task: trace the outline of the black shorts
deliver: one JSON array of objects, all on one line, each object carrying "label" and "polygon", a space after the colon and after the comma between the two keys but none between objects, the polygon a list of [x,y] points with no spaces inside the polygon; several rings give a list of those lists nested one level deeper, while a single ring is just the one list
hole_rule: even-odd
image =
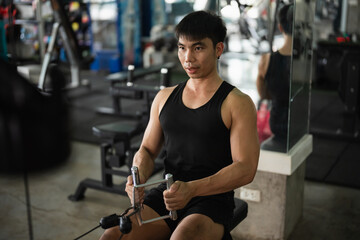
[{"label": "black shorts", "polygon": [[[201,214],[209,217],[216,223],[224,225],[225,229],[228,229],[229,223],[233,216],[234,204],[234,192],[228,193],[202,197],[196,197],[191,200],[185,207],[185,208],[177,211],[178,220],[164,219],[172,232],[174,231],[180,221],[187,216],[194,214]],[[157,212],[161,216],[169,214],[169,211],[166,209],[163,198],[163,192],[166,188],[166,184],[160,184],[158,187],[151,189],[149,193],[147,193],[144,200],[144,204],[148,206]]]}]

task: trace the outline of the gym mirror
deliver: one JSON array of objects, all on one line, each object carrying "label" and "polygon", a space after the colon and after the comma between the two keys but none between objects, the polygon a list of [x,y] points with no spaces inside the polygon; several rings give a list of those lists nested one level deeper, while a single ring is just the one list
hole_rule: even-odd
[{"label": "gym mirror", "polygon": [[294,23],[293,42],[292,70],[291,75],[290,93],[289,114],[289,123],[288,130],[289,128],[287,151],[291,149],[301,137],[308,133],[309,129],[309,116],[310,94],[310,89],[312,69],[311,70],[312,62],[312,56],[313,28],[312,30],[314,17],[315,1],[303,0],[296,0],[295,5]]},{"label": "gym mirror", "polygon": [[[258,72],[258,64],[262,55],[271,52],[275,52],[282,48],[285,39],[279,30],[277,16],[281,7],[285,4],[293,3],[294,7],[292,9],[293,18],[292,29],[292,39],[293,46],[289,56],[284,64],[289,66],[290,71],[284,79],[289,78],[289,90],[285,89],[283,96],[288,103],[289,107],[284,108],[288,113],[280,127],[285,134],[284,140],[278,141],[265,141],[261,148],[268,150],[284,152],[288,152],[301,137],[308,132],[309,124],[309,104],[311,73],[312,51],[312,26],[315,6],[315,2],[306,0],[286,1],[278,1],[270,3],[266,1],[230,1],[220,0],[218,3],[219,11],[227,24],[228,30],[228,38],[226,51],[220,62],[220,72],[223,78],[239,88],[250,96],[259,109],[261,105],[260,97],[255,84]],[[284,69],[280,65],[279,68]]]}]

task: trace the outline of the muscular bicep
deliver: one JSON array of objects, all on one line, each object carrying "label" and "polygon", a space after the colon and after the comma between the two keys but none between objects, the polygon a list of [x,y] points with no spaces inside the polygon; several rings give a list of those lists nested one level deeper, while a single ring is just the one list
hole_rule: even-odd
[{"label": "muscular bicep", "polygon": [[250,171],[256,171],[259,155],[259,145],[257,129],[256,122],[257,121],[255,105],[249,97],[245,95],[237,98],[241,99],[235,102],[232,106],[232,122],[230,132],[230,137],[232,157],[234,162],[239,162],[243,163],[248,166]]}]

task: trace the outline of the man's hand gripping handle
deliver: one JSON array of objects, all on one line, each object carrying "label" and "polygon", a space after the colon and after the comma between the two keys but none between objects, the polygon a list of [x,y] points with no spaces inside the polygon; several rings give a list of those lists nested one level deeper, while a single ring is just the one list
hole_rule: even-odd
[{"label": "man's hand gripping handle", "polygon": [[173,220],[177,220],[177,212],[175,211],[171,211],[170,210],[169,215],[162,216],[157,218],[146,220],[145,221],[141,219],[141,213],[140,215],[141,208],[140,203],[136,202],[135,193],[135,188],[147,187],[148,186],[155,185],[166,182],[167,186],[167,189],[171,189],[170,188],[174,181],[173,180],[173,175],[171,174],[167,174],[165,175],[165,179],[152,182],[143,184],[139,184],[140,181],[139,176],[138,168],[135,166],[131,167],[133,182],[134,187],[133,190],[133,200],[134,202],[132,203],[134,208],[140,208],[139,215],[138,213],[141,222],[139,223],[142,224],[152,222],[163,219],[169,218]]}]

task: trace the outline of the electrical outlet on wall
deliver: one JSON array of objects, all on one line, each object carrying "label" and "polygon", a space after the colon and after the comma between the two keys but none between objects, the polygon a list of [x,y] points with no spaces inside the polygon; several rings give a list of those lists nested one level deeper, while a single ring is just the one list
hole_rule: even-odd
[{"label": "electrical outlet on wall", "polygon": [[240,190],[240,199],[256,202],[260,202],[261,200],[261,195],[260,190],[251,189],[243,187],[241,187]]}]

